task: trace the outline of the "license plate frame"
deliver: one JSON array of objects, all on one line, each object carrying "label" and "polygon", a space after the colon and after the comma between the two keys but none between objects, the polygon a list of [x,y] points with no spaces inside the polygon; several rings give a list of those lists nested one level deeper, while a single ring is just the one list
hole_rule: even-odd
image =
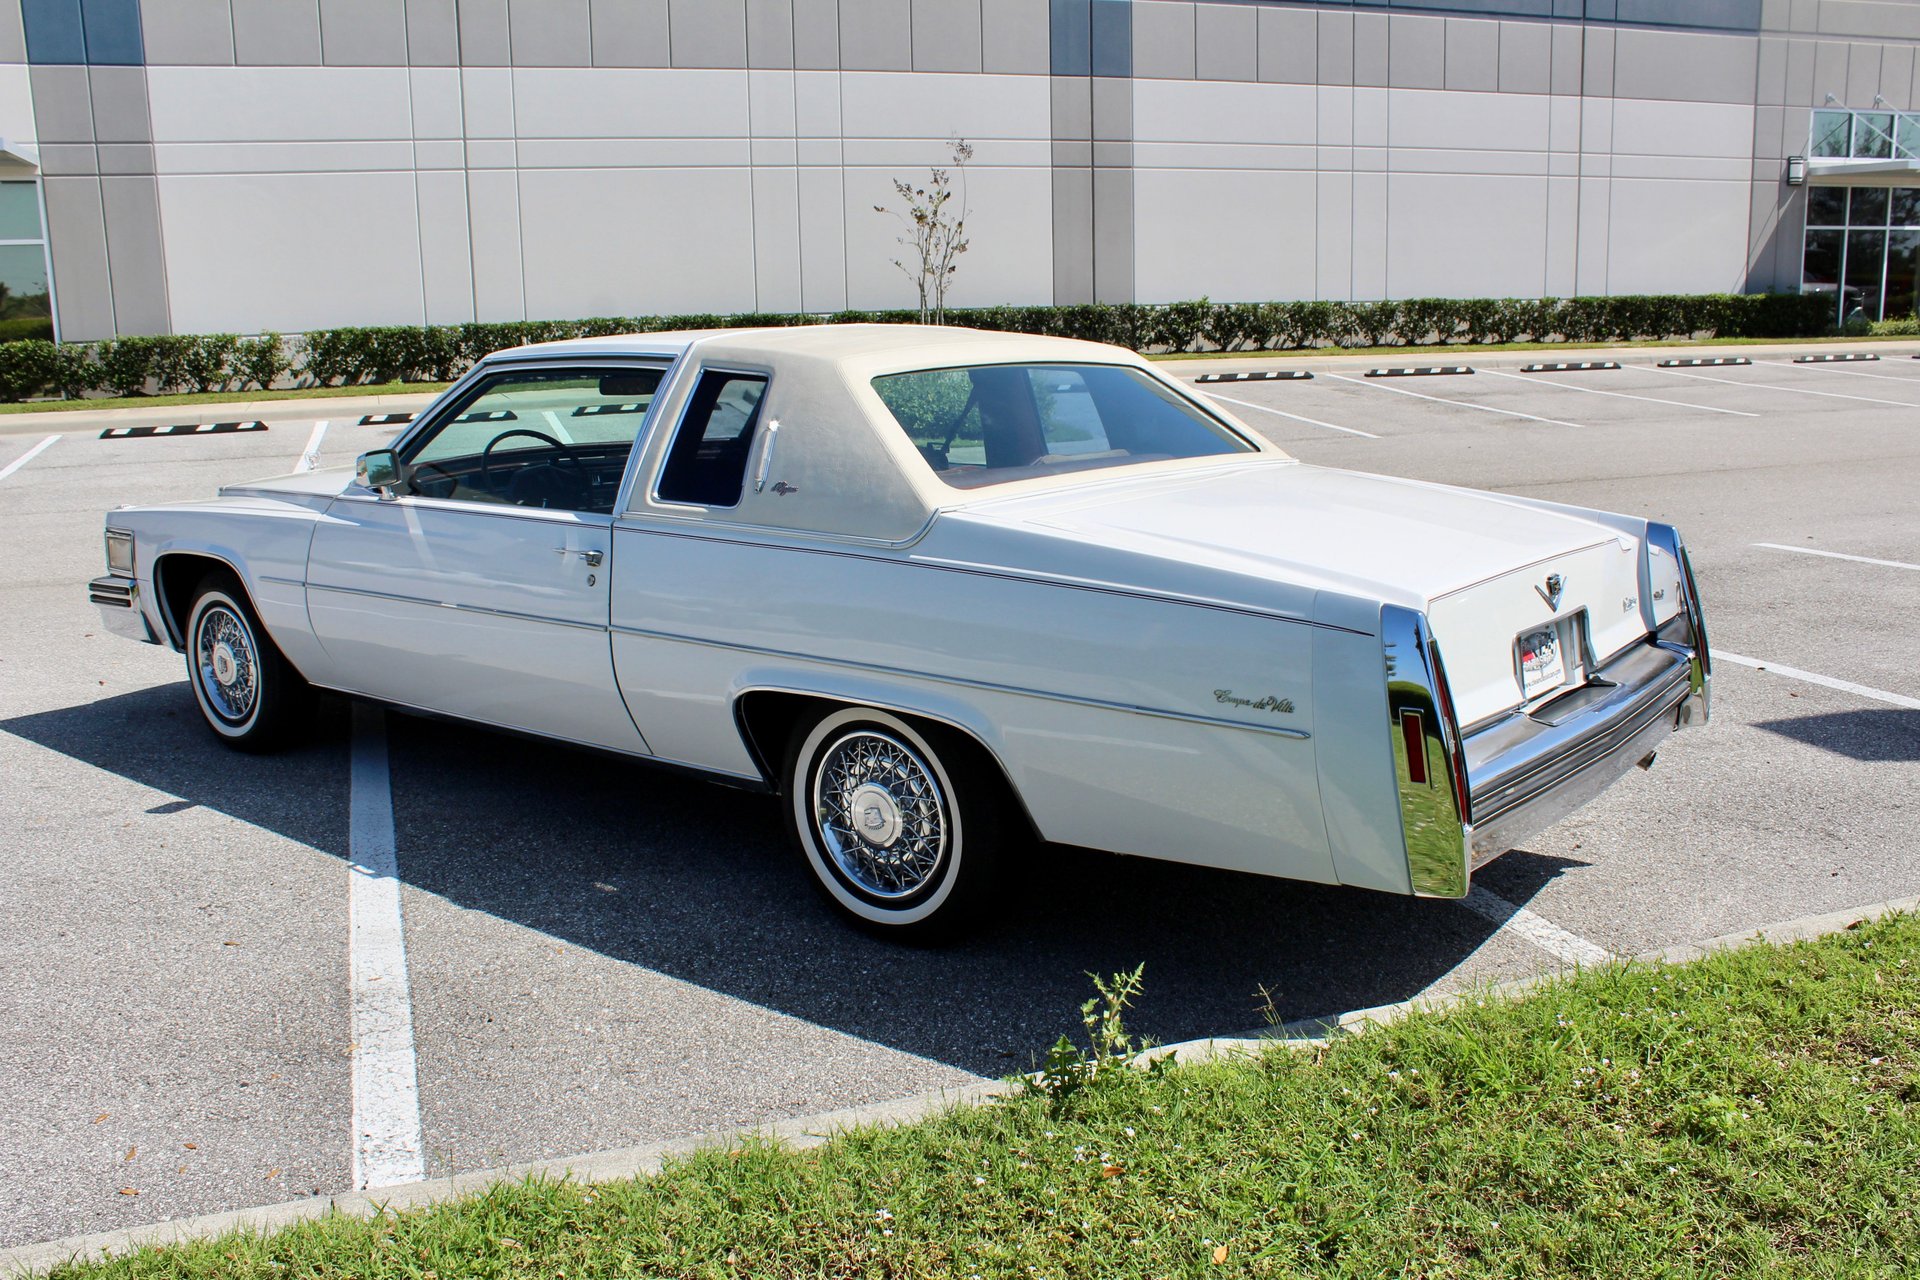
[{"label": "license plate frame", "polygon": [[1532,704],[1565,690],[1583,679],[1584,646],[1581,626],[1584,610],[1526,628],[1516,636],[1513,643],[1514,670],[1526,704]]}]

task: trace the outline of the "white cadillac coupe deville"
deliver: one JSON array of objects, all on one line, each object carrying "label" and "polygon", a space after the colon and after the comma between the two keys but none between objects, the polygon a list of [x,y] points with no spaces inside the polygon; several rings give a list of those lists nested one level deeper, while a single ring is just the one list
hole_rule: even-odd
[{"label": "white cadillac coupe deville", "polygon": [[1126,350],[1069,340],[914,326],[827,326],[603,338],[526,347],[492,355],[354,471],[316,471],[230,486],[212,500],[115,510],[106,517],[107,572],[89,590],[113,630],[185,653],[188,683],[210,729],[236,748],[263,749],[302,729],[313,689],[601,749],[781,796],[795,843],[828,899],[855,920],[899,936],[947,933],[989,900],[995,873],[1039,839],[1254,873],[1443,898],[1465,895],[1473,870],[1588,800],[1709,709],[1709,660],[1699,593],[1677,531],[1639,518],[1300,464]]}]

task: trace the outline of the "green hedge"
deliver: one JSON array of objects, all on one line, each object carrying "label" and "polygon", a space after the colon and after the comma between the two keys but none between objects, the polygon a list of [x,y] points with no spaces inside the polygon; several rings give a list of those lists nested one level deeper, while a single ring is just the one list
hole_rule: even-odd
[{"label": "green hedge", "polygon": [[[1075,337],[1155,352],[1492,343],[1520,341],[1590,343],[1704,336],[1774,338],[1816,335],[1831,330],[1831,300],[1814,295],[1757,294],[1588,297],[1564,299],[1416,299],[1380,302],[1176,303],[960,308],[947,311],[948,323],[976,328]],[[318,330],[288,341],[271,332],[251,339],[229,334],[123,338],[90,345],[28,340],[0,345],[0,400],[18,401],[44,394],[128,396],[175,391],[242,391],[292,376],[302,385],[328,386],[451,381],[492,350],[530,343],[587,336],[723,327],[770,327],[849,322],[913,323],[918,314],[905,310],[829,314],[692,315],[485,323],[435,327],[393,326]]]}]

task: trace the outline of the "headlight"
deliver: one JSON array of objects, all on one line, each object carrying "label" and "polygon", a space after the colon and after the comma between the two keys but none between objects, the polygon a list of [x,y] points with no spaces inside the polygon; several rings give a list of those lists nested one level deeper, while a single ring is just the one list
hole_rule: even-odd
[{"label": "headlight", "polygon": [[135,577],[134,535],[130,532],[108,528],[105,533],[105,544],[107,567],[111,574],[128,577]]}]

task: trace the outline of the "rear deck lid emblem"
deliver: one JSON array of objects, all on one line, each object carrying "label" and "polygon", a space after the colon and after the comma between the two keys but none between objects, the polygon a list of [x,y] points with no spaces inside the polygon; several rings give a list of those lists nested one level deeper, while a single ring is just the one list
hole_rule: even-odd
[{"label": "rear deck lid emblem", "polygon": [[1564,581],[1561,574],[1549,574],[1543,586],[1536,586],[1535,590],[1548,605],[1550,609],[1557,610],[1564,590]]}]

